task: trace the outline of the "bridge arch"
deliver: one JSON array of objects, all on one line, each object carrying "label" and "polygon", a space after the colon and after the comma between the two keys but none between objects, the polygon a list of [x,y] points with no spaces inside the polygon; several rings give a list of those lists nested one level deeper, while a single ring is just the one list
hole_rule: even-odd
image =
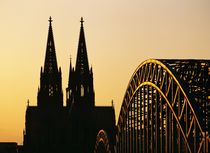
[{"label": "bridge arch", "polygon": [[144,152],[170,152],[174,153],[183,152],[207,152],[206,133],[202,128],[202,120],[199,114],[203,114],[196,102],[191,97],[188,91],[184,87],[183,89],[184,84],[169,67],[159,60],[149,59],[142,63],[136,70],[131,78],[126,91],[123,101],[118,121],[116,140],[116,148],[117,152],[121,153]]},{"label": "bridge arch", "polygon": [[108,137],[105,131],[104,130],[100,130],[97,135],[96,139],[95,150],[94,148],[94,153],[111,153],[109,145],[109,142]]}]

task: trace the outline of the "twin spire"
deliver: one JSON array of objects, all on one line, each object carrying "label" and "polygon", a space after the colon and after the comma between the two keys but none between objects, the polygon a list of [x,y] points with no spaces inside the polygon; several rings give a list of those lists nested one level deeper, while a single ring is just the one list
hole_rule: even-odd
[{"label": "twin spire", "polygon": [[[52,105],[57,105],[62,106],[63,102],[62,81],[61,73],[61,69],[58,70],[58,66],[57,63],[55,46],[54,42],[52,26],[52,19],[50,16],[49,21],[49,28],[47,42],[45,59],[44,66],[44,70],[41,69],[40,88],[39,92],[38,93],[38,105],[44,105],[50,101],[55,101],[49,103],[55,103]],[[94,97],[93,82],[93,78],[92,69],[89,70],[87,51],[83,24],[84,22],[83,18],[81,18],[81,23],[78,46],[76,64],[75,69],[73,68],[72,70],[71,59],[70,62],[70,67],[69,78],[68,91],[70,99],[68,100],[70,105],[72,99],[76,99],[74,100],[79,101],[85,100],[85,96],[87,101],[91,101],[89,105],[94,106]],[[82,97],[78,97],[79,94]]]},{"label": "twin spire", "polygon": [[[84,29],[83,25],[84,21],[82,16],[80,21],[81,23],[79,38],[78,48],[77,53],[76,66],[75,71],[79,74],[83,75],[84,74],[88,74],[89,72],[89,66],[87,52],[86,44],[85,39]],[[46,51],[44,67],[44,72],[49,74],[52,73],[57,73],[58,71],[57,61],[56,56],[55,46],[54,42],[52,26],[52,19],[50,15],[48,22],[49,20],[49,29],[48,34]],[[71,68],[71,63],[70,65],[70,70]]]},{"label": "twin spire", "polygon": [[[46,52],[44,68],[44,72],[49,73],[59,72],[58,71],[57,62],[56,58],[56,54],[54,40],[53,36],[52,23],[53,20],[52,19],[50,15],[49,22],[49,30],[48,35]],[[81,18],[81,25],[79,39],[78,49],[77,53],[76,70],[79,74],[84,74],[89,72],[89,68],[87,52],[85,38],[84,30],[83,25],[84,21],[82,17]]]}]

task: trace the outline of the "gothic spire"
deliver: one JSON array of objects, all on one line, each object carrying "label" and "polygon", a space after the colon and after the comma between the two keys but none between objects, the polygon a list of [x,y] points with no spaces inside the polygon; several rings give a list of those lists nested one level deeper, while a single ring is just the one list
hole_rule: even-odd
[{"label": "gothic spire", "polygon": [[52,21],[53,21],[50,15],[49,22],[49,28],[47,42],[46,53],[45,57],[44,70],[45,73],[54,73],[58,72],[58,70],[56,56],[54,41],[53,34],[52,25]]},{"label": "gothic spire", "polygon": [[78,47],[77,54],[76,65],[76,69],[72,68],[71,61],[70,59],[69,82],[67,89],[66,87],[67,97],[67,107],[72,106],[74,105],[76,109],[78,107],[76,106],[83,108],[93,108],[95,104],[95,99],[93,85],[93,78],[92,67],[90,70],[89,68],[87,52],[85,38],[83,23],[84,23],[83,18],[81,18],[81,25],[80,30]]},{"label": "gothic spire", "polygon": [[76,68],[76,72],[83,75],[84,74],[88,74],[89,72],[89,68],[88,59],[86,47],[85,36],[84,32],[83,23],[84,21],[82,17],[81,16],[81,20],[80,23],[81,21],[80,33],[79,38],[78,49],[77,53]]},{"label": "gothic spire", "polygon": [[38,106],[43,107],[49,107],[49,108],[53,107],[57,107],[59,108],[63,106],[63,100],[62,85],[61,68],[58,69],[56,57],[55,47],[54,43],[52,25],[52,19],[50,16],[49,21],[49,28],[47,42],[45,59],[44,66],[44,71],[41,66],[40,81],[40,88],[38,91]]},{"label": "gothic spire", "polygon": [[70,86],[71,82],[72,74],[73,76],[72,71],[72,63],[71,54],[70,57],[70,62],[69,75],[68,86]]}]

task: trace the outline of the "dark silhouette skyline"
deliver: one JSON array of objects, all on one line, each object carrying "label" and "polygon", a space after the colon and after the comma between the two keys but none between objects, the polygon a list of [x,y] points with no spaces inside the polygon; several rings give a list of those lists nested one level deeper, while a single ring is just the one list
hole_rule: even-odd
[{"label": "dark silhouette skyline", "polygon": [[28,98],[30,101],[30,105],[37,105],[37,90],[39,83],[40,65],[45,66],[43,65],[45,55],[47,32],[46,19],[52,14],[54,21],[52,22],[54,29],[56,48],[57,60],[62,69],[62,80],[64,95],[64,103],[66,102],[65,97],[65,89],[68,81],[69,65],[69,56],[72,55],[72,63],[75,64],[77,48],[80,16],[85,16],[85,28],[88,51],[89,64],[94,66],[94,88],[96,91],[96,105],[110,105],[112,98],[114,101],[116,116],[118,116],[124,94],[128,81],[134,70],[141,62],[149,58],[190,59],[196,58],[201,59],[210,59],[210,47],[209,43],[210,25],[210,9],[209,0],[169,0],[160,0],[151,2],[147,0],[136,1],[133,3],[127,0],[123,1],[118,0],[114,1],[110,0],[103,1],[102,3],[96,0],[88,1],[70,1],[66,0],[58,1],[35,1],[31,2],[23,0],[15,1],[8,0],[1,3],[1,15],[0,42],[1,58],[0,63],[1,67],[0,88],[1,93],[0,100],[1,109],[0,114],[1,125],[0,136],[0,141],[16,141],[20,144],[23,144],[22,131],[25,121],[24,116]]},{"label": "dark silhouette skyline", "polygon": [[209,100],[210,80],[209,76],[210,64],[210,60],[168,59],[150,59],[140,64],[132,76],[128,85],[123,101],[117,126],[115,126],[115,111],[113,106],[95,106],[95,93],[93,83],[93,70],[89,66],[83,23],[83,17],[81,21],[76,63],[74,68],[70,59],[69,74],[69,79],[66,91],[66,100],[67,106],[63,105],[62,77],[61,68],[58,68],[52,26],[52,19],[50,16],[49,23],[49,27],[44,67],[41,67],[40,78],[40,86],[38,90],[37,102],[37,106],[27,106],[25,122],[24,141],[23,146],[19,146],[15,143],[0,143],[0,150],[8,152],[15,152],[16,146],[19,153],[36,152],[43,153],[72,152],[83,153],[81,152],[93,153],[150,152],[209,152],[209,148],[210,140],[209,136],[210,118],[210,105]]}]

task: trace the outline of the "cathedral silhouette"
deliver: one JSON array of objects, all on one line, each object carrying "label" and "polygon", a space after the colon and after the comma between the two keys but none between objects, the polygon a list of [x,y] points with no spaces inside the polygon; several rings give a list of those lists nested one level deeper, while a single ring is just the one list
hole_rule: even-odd
[{"label": "cathedral silhouette", "polygon": [[38,90],[37,102],[37,106],[32,106],[28,105],[26,110],[24,140],[22,152],[29,153],[62,153],[66,152],[71,153],[93,153],[95,145],[97,133],[102,129],[106,131],[107,133],[110,145],[110,149],[113,150],[115,142],[115,111],[113,106],[95,106],[95,96],[93,82],[93,72],[92,67],[89,69],[87,50],[86,46],[83,22],[83,18],[81,18],[81,23],[78,46],[76,63],[75,67],[73,67],[70,59],[69,78],[66,90],[66,106],[63,105],[62,77],[61,68],[58,68],[52,26],[52,20],[50,16],[49,23],[49,27],[44,67],[41,67],[40,78],[40,86]]}]

